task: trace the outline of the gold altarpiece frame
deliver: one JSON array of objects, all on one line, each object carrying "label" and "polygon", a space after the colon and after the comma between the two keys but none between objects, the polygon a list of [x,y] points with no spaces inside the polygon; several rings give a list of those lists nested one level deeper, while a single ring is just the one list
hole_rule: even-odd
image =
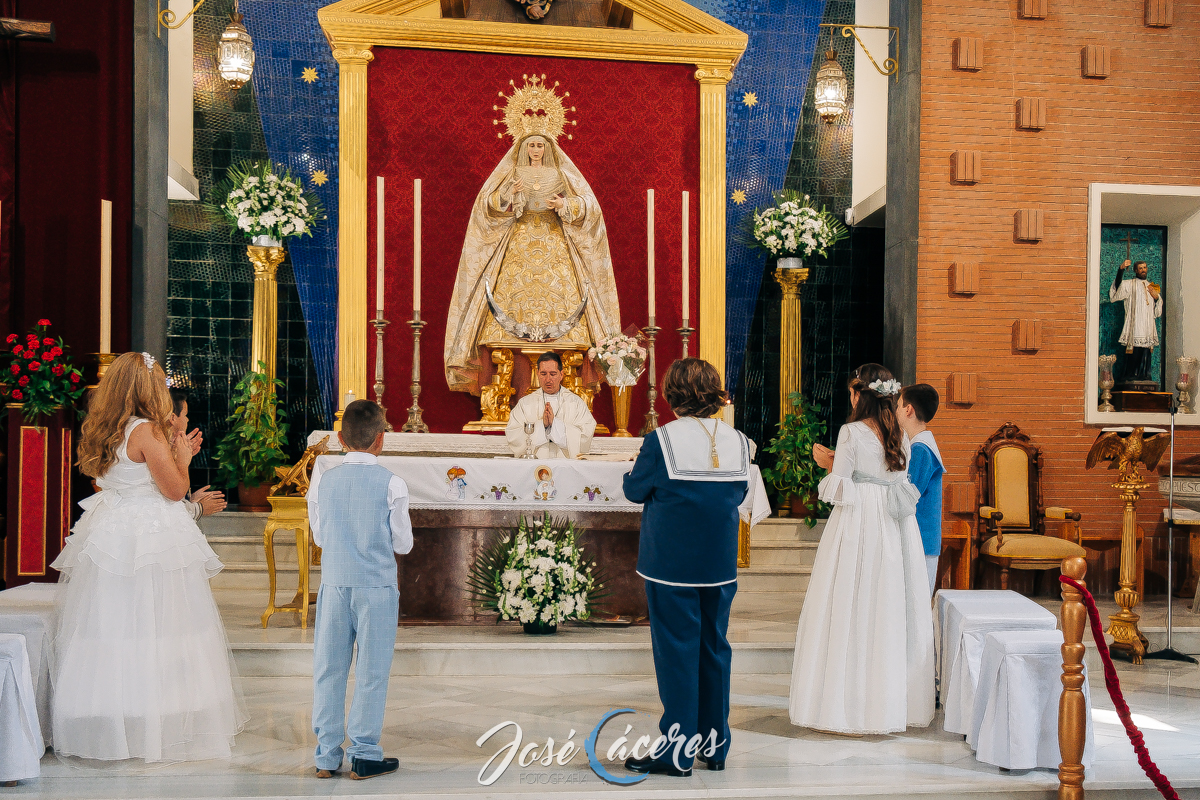
[{"label": "gold altarpiece frame", "polygon": [[374,46],[695,65],[700,91],[699,115],[700,151],[699,355],[725,373],[726,133],[726,87],[749,40],[746,34],[678,0],[621,0],[634,13],[636,29],[597,28],[501,23],[459,19],[441,19],[437,0],[341,0],[318,10],[318,19],[339,64],[339,415],[347,391],[367,398],[368,294],[367,74]]}]

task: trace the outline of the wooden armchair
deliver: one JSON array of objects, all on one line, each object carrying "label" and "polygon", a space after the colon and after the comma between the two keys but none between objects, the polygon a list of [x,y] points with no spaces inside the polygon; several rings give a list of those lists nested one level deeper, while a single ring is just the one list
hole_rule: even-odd
[{"label": "wooden armchair", "polygon": [[[1086,552],[1080,544],[1079,513],[1064,507],[1044,507],[1041,483],[1042,451],[1012,423],[1006,423],[985,442],[976,455],[977,479],[979,486],[980,560],[998,565],[1001,570],[1001,589],[1008,589],[1008,573],[1010,569],[1038,570],[1057,569],[1065,558],[1085,557]],[[1062,520],[1058,536],[1046,535],[1046,520]]]}]

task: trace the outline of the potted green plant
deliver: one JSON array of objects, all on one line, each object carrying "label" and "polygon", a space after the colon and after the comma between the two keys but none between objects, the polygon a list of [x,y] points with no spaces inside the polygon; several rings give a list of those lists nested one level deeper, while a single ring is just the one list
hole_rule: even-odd
[{"label": "potted green plant", "polygon": [[774,465],[762,470],[762,478],[780,493],[783,502],[790,503],[792,516],[804,519],[811,528],[818,519],[828,514],[829,506],[817,499],[817,489],[824,472],[813,460],[813,447],[826,432],[826,422],[820,417],[821,409],[819,405],[807,402],[799,393],[790,393],[789,398],[791,409],[779,424],[777,434],[763,450],[775,457]]},{"label": "potted green plant", "polygon": [[228,487],[238,486],[239,508],[243,510],[270,511],[267,496],[276,476],[276,468],[287,463],[284,447],[288,425],[282,421],[285,413],[278,409],[276,387],[284,384],[265,374],[266,365],[259,361],[259,371],[249,371],[235,386],[234,409],[227,419],[230,429],[217,446],[218,480]]}]

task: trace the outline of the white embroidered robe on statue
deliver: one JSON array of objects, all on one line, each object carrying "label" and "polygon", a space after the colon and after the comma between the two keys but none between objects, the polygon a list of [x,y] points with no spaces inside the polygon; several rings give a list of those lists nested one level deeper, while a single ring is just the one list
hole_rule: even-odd
[{"label": "white embroidered robe on statue", "polygon": [[1123,301],[1125,308],[1125,320],[1119,340],[1120,344],[1126,347],[1153,348],[1160,344],[1155,319],[1161,316],[1163,309],[1163,301],[1161,292],[1156,300],[1150,293],[1148,280],[1134,277],[1123,279],[1119,287],[1115,286],[1110,287],[1110,301],[1114,303]]},{"label": "white embroidered robe on statue", "polygon": [[[559,458],[574,458],[578,454],[589,453],[596,423],[585,401],[566,388],[560,388],[559,393],[551,395],[539,389],[523,397],[512,410],[506,429],[506,437],[513,454],[520,457],[526,453],[526,434],[523,427],[526,422],[534,424],[532,439],[535,457],[542,459]],[[548,428],[544,426],[543,411],[548,402],[554,415],[553,425]]]}]

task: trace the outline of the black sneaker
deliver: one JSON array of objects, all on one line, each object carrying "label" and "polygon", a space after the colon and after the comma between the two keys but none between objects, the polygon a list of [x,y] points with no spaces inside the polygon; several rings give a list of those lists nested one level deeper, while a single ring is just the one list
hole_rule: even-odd
[{"label": "black sneaker", "polygon": [[399,763],[397,758],[386,758],[376,761],[355,758],[351,760],[351,768],[350,777],[354,780],[361,780],[398,771]]},{"label": "black sneaker", "polygon": [[648,756],[643,758],[630,758],[626,760],[624,765],[626,769],[632,772],[646,774],[663,774],[676,777],[690,777],[692,773],[692,768],[680,770],[669,760],[661,760]]}]

